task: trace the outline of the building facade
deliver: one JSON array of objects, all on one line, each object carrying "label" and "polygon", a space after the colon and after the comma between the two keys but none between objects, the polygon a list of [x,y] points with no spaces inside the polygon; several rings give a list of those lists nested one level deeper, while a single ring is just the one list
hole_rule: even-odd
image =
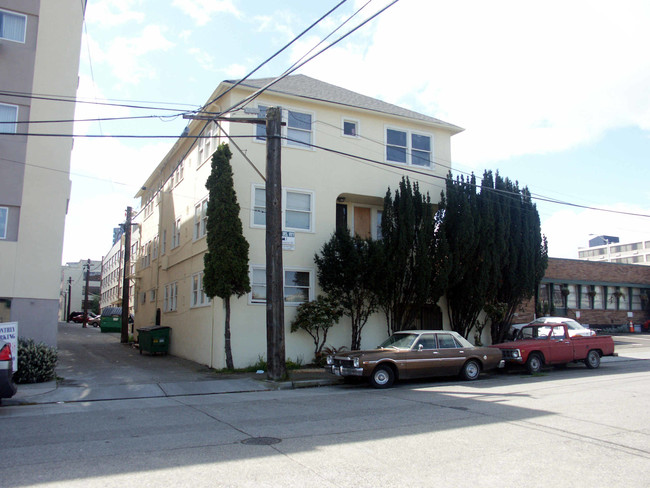
[{"label": "building facade", "polygon": [[[313,358],[313,341],[305,334],[288,332],[297,305],[319,295],[314,257],[340,224],[362,236],[379,237],[383,199],[389,187],[393,192],[404,175],[419,183],[420,190],[438,201],[451,165],[451,136],[463,130],[452,124],[298,74],[281,80],[246,106],[264,120],[267,107],[282,106],[284,125],[282,129],[282,219],[287,238],[283,247],[286,357],[307,362]],[[211,156],[220,143],[229,143],[233,156],[231,161],[244,235],[250,245],[249,269],[252,291],[246,296],[231,299],[232,350],[236,368],[252,364],[266,354],[265,193],[266,142],[264,125],[226,121],[192,120],[186,131],[187,137],[180,138],[143,185],[138,195],[142,206],[135,220],[140,224],[140,252],[135,273],[136,328],[158,323],[172,328],[170,353],[216,368],[224,367],[224,305],[220,299],[209,300],[203,292],[203,257],[207,249],[206,232],[208,191],[204,185],[211,171]],[[214,92],[205,111],[211,113],[223,112],[272,80],[262,79],[237,83],[225,80]],[[372,316],[364,330],[362,346],[375,346],[386,336],[385,318],[379,314]],[[328,344],[350,345],[350,320],[345,318],[329,332]],[[232,119],[251,116],[239,111],[232,113]]]},{"label": "building facade", "polygon": [[[58,120],[73,120],[75,104],[69,102],[76,95],[82,24],[86,2],[77,0],[46,1],[42,0],[0,0],[0,306],[2,319],[19,322],[19,335],[55,346],[59,308],[64,225],[71,185],[69,177],[72,137],[38,137],[29,133],[72,134],[72,123],[30,125],[29,121]],[[36,98],[31,94],[48,94],[48,99]]]},{"label": "building facade", "polygon": [[586,249],[579,249],[578,254],[580,259],[592,261],[610,262],[622,264],[633,264],[650,265],[650,240],[627,243],[620,243],[618,237],[606,236],[598,236],[597,238],[590,240],[590,246]]},{"label": "building facade", "polygon": [[[77,262],[69,262],[61,268],[61,286],[59,312],[59,321],[67,321],[69,314],[74,311],[82,312],[85,305],[90,312],[93,301],[100,296],[101,279],[102,271],[102,262],[91,260],[81,260]],[[88,269],[88,302],[85,301],[86,293],[86,272]]]}]

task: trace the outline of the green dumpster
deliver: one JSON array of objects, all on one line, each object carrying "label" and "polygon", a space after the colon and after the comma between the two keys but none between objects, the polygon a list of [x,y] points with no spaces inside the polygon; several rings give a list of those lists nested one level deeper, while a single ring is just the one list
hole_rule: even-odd
[{"label": "green dumpster", "polygon": [[160,352],[160,353],[167,354],[169,350],[170,336],[170,327],[164,326],[151,326],[137,329],[138,333],[139,347],[140,354],[142,354],[143,350],[153,354]]}]

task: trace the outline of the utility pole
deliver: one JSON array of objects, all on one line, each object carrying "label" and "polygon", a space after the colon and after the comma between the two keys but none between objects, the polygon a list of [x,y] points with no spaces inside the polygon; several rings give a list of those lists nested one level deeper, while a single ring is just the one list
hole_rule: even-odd
[{"label": "utility pole", "polygon": [[122,306],[121,340],[121,343],[128,343],[128,329],[129,307],[129,284],[130,262],[131,232],[132,207],[128,206],[126,210],[126,221],[124,229],[124,252],[123,275]]},{"label": "utility pole", "polygon": [[71,283],[72,279],[70,276],[68,279],[68,285],[67,304],[67,308],[66,321],[67,323],[71,310]]},{"label": "utility pole", "polygon": [[281,107],[272,107],[267,110],[266,129],[267,144],[266,181],[266,295],[267,321],[267,375],[270,380],[278,381],[286,376],[284,329],[283,267],[282,254],[282,195],[281,172]]},{"label": "utility pole", "polygon": [[85,264],[86,269],[85,284],[84,300],[83,309],[83,323],[82,327],[85,328],[87,327],[88,315],[88,298],[89,284],[90,264],[91,260],[88,258],[86,266]]}]

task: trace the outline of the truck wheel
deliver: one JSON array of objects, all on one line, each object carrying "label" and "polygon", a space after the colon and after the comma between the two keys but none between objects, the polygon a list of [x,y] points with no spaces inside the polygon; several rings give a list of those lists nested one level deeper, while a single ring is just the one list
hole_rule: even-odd
[{"label": "truck wheel", "polygon": [[542,369],[543,361],[541,357],[538,353],[532,353],[529,357],[526,363],[526,367],[529,373],[532,374],[538,373]]},{"label": "truck wheel", "polygon": [[481,370],[480,366],[478,362],[474,360],[468,360],[464,365],[461,372],[461,377],[466,380],[471,381],[476,379],[479,377]]},{"label": "truck wheel", "polygon": [[588,369],[595,369],[599,367],[600,363],[600,355],[598,351],[594,350],[590,350],[584,362]]},{"label": "truck wheel", "polygon": [[392,369],[388,366],[380,365],[373,371],[370,377],[370,383],[373,387],[382,389],[392,386],[394,379],[394,374]]}]

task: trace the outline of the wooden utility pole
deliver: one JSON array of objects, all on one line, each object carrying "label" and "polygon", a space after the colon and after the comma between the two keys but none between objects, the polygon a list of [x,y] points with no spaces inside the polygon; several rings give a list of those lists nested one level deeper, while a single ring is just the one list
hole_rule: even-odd
[{"label": "wooden utility pole", "polygon": [[85,328],[87,327],[88,317],[88,296],[89,286],[90,264],[91,260],[88,258],[86,266],[85,264],[86,269],[85,284],[84,300],[83,309],[83,323],[82,327]]},{"label": "wooden utility pole", "polygon": [[128,343],[128,329],[129,307],[129,288],[130,258],[131,236],[131,229],[132,207],[128,206],[126,210],[126,221],[124,229],[124,251],[123,274],[122,310],[121,337],[121,343]]},{"label": "wooden utility pole", "polygon": [[281,172],[281,107],[272,107],[267,110],[266,126],[267,148],[266,175],[266,296],[267,320],[267,375],[269,379],[275,381],[283,379],[286,375],[284,327],[283,271],[282,250],[282,195]]}]

